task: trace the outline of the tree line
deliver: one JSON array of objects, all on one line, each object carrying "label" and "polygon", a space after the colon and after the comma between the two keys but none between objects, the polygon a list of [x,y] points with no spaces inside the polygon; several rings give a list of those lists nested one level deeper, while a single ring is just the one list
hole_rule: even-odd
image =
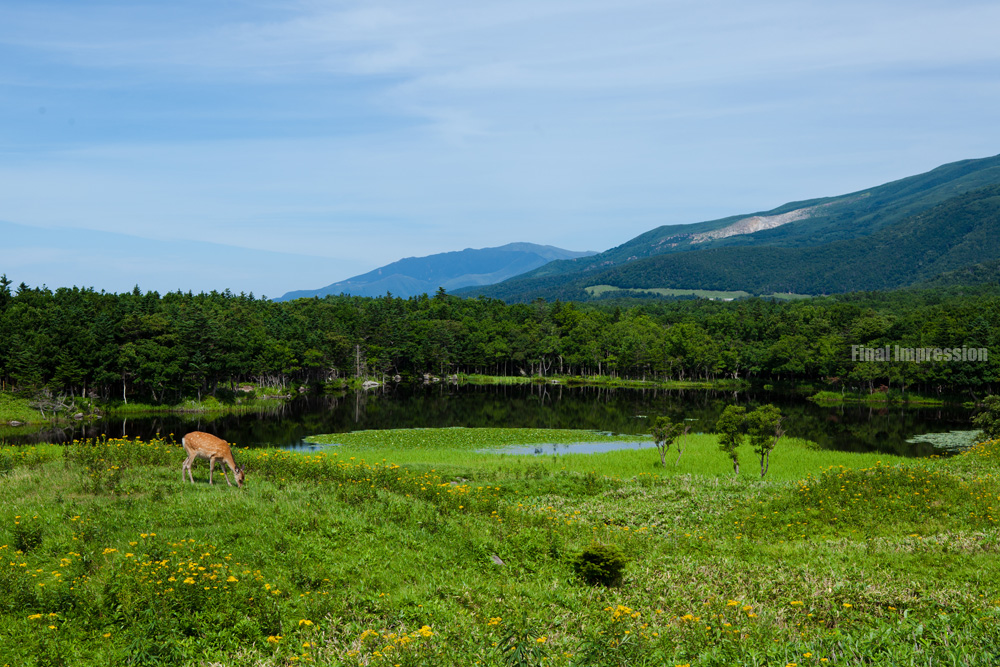
[{"label": "tree line", "polygon": [[725,302],[701,300],[628,300],[588,303],[534,301],[528,304],[509,304],[492,298],[458,298],[443,292],[411,298],[335,296],[279,302],[227,291],[195,294],[133,291],[119,294],[80,288],[12,287],[5,275],[0,281],[0,389],[127,400],[138,399],[167,402],[235,389],[242,383],[279,387],[327,383],[342,379],[475,373],[510,376],[599,375],[635,379],[694,380],[819,380],[842,386],[873,389],[881,387],[935,391],[962,389],[989,390],[1000,376],[1000,351],[986,362],[910,363],[851,361],[851,346],[972,347],[1000,350],[1000,290],[949,288],[841,295],[793,302],[753,299]]}]

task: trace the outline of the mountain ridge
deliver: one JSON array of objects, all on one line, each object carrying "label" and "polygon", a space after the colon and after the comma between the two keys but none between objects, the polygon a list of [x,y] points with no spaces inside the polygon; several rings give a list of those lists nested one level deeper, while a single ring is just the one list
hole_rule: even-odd
[{"label": "mountain ridge", "polygon": [[283,301],[294,299],[344,294],[360,296],[382,296],[389,293],[405,298],[425,293],[433,293],[440,288],[450,291],[464,287],[473,287],[494,284],[532,270],[551,261],[576,258],[595,253],[591,251],[570,251],[548,245],[542,245],[525,242],[515,242],[495,247],[444,252],[421,257],[407,257],[360,275],[336,282],[316,290],[298,290],[289,292],[274,300]]},{"label": "mountain ridge", "polygon": [[[951,201],[957,206],[937,211],[933,234],[947,234],[948,222],[941,215],[957,215],[962,209],[960,199],[978,190],[1000,185],[1000,156],[951,162],[926,172],[844,195],[789,202],[770,210],[685,225],[662,225],[613,248],[586,258],[556,261],[502,283],[477,290],[466,288],[458,293],[468,296],[481,295],[512,301],[529,301],[535,298],[588,300],[584,287],[600,283],[622,288],[666,288],[740,290],[766,294],[765,285],[773,283],[808,284],[815,294],[846,291],[860,284],[880,284],[876,281],[847,280],[844,266],[864,274],[864,267],[855,265],[864,256],[863,243],[853,242],[889,229],[888,237],[875,237],[881,244],[908,237],[908,228],[925,213]],[[814,276],[808,281],[794,280],[778,265],[768,265],[763,258],[776,262],[804,263]],[[934,277],[911,266],[911,275],[894,274],[894,280],[878,288],[893,288]],[[970,265],[995,258],[991,244],[984,245],[964,254]],[[827,265],[831,278],[824,284],[824,276],[811,269]],[[950,259],[942,264],[942,272],[962,269]],[[1000,207],[1000,203],[986,196],[985,208]],[[923,251],[934,239],[926,238],[915,246]],[[638,286],[637,275],[649,282]],[[782,287],[773,291],[801,291]],[[921,233],[931,234],[925,223]],[[841,253],[838,262],[827,261]],[[729,269],[720,273],[720,262]],[[826,248],[818,253],[807,248]],[[986,276],[988,271],[971,273]],[[775,274],[768,282],[768,271]]]}]

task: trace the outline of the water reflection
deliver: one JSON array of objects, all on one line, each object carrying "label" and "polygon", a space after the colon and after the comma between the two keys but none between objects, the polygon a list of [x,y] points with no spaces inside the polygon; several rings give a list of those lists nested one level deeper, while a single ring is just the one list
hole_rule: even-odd
[{"label": "water reflection", "polygon": [[655,444],[650,441],[639,442],[635,441],[609,441],[605,442],[550,443],[540,444],[511,446],[493,449],[477,450],[482,453],[520,455],[536,455],[585,454],[601,453],[624,450],[637,450],[654,448]]},{"label": "water reflection", "polygon": [[782,409],[786,434],[813,440],[824,448],[852,451],[876,451],[913,456],[935,453],[931,444],[909,444],[905,440],[919,434],[971,428],[969,410],[958,405],[923,407],[849,405],[819,406],[794,393],[753,388],[740,392],[701,390],[635,389],[539,385],[456,386],[443,383],[429,386],[391,386],[382,391],[348,393],[344,395],[304,398],[266,412],[237,415],[172,414],[135,418],[109,418],[89,424],[75,423],[61,429],[29,434],[6,430],[2,438],[12,443],[65,442],[88,437],[148,437],[200,430],[210,431],[240,446],[300,447],[305,436],[369,429],[460,427],[576,428],[627,434],[647,434],[650,416],[666,415],[675,420],[689,419],[693,432],[710,432],[725,405],[736,403],[751,409],[763,403],[774,403]]}]

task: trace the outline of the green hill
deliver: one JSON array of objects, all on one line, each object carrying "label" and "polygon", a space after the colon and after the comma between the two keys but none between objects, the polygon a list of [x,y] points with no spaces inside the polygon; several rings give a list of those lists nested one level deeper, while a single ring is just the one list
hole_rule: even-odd
[{"label": "green hill", "polygon": [[843,196],[789,203],[769,211],[696,224],[661,226],[610,250],[588,257],[553,262],[497,285],[464,290],[465,294],[481,294],[513,301],[525,301],[537,298],[587,299],[586,286],[604,285],[622,288],[746,291],[756,294],[783,292],[814,294],[900,287],[933,279],[943,272],[966,271],[955,275],[982,278],[989,270],[972,271],[969,267],[1000,258],[1000,248],[995,241],[1000,203],[1000,156],[945,165],[929,172]]}]

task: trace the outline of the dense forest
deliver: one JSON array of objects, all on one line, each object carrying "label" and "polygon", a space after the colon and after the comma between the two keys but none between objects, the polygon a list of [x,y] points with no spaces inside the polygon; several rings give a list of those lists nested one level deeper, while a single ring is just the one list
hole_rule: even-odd
[{"label": "dense forest", "polygon": [[583,304],[538,301],[525,305],[484,298],[460,299],[440,291],[432,297],[328,297],[279,302],[233,293],[104,293],[88,289],[16,287],[4,277],[0,281],[0,381],[4,390],[162,402],[201,396],[249,382],[267,386],[320,385],[339,379],[478,373],[505,375],[607,375],[630,378],[683,379],[817,380],[859,389],[880,387],[934,391],[963,389],[986,390],[1000,378],[1000,354],[985,362],[861,363],[851,361],[851,345],[949,348],[968,347],[996,349],[1000,330],[1000,290],[994,287],[925,289],[851,294],[792,302],[752,299],[724,302],[701,300],[643,300]]}]

